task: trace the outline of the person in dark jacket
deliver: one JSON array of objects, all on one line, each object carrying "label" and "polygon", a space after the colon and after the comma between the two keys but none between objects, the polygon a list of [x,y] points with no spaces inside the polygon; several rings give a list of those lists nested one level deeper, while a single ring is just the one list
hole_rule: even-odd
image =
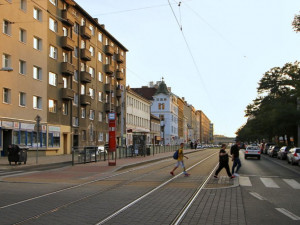
[{"label": "person in dark jacket", "polygon": [[225,145],[227,144],[222,144],[221,147],[219,154],[219,166],[215,173],[214,177],[217,178],[218,178],[218,175],[220,171],[224,168],[225,168],[227,173],[228,177],[232,178],[231,179],[235,177],[236,176],[234,176],[230,173],[229,164],[229,157],[230,157],[225,150],[227,146]]},{"label": "person in dark jacket", "polygon": [[[238,176],[238,172],[241,166],[241,162],[239,158],[240,142],[239,140],[236,140],[236,144],[231,147],[231,149],[230,153],[232,157],[233,164],[232,169],[232,174],[236,176]],[[237,167],[236,169],[235,171],[235,167]]]}]

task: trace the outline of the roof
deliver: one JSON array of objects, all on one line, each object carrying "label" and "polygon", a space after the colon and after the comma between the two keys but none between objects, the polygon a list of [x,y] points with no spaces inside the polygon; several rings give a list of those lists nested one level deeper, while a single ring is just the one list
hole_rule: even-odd
[{"label": "roof", "polygon": [[157,90],[157,89],[153,87],[149,88],[151,87],[143,87],[141,88],[131,88],[131,90],[133,90],[135,92],[148,100],[152,101],[153,100],[153,96],[154,96]]}]

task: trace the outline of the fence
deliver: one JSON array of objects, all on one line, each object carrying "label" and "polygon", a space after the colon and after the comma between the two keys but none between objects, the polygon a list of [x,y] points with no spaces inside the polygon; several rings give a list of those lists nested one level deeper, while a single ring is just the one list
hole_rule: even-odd
[{"label": "fence", "polygon": [[[148,145],[143,148],[144,149],[137,150],[135,149],[131,146],[127,146],[123,147],[119,146],[116,151],[116,157],[120,159],[122,158],[133,157],[140,157],[138,156],[144,157],[157,154],[168,152],[173,152],[179,148],[179,145],[169,145],[165,146],[159,145]],[[73,147],[72,150],[72,165],[77,164],[94,162],[103,161],[101,160],[106,161],[107,157],[107,149],[101,148],[97,146],[88,146],[84,147]],[[186,150],[187,146],[185,146]]]}]

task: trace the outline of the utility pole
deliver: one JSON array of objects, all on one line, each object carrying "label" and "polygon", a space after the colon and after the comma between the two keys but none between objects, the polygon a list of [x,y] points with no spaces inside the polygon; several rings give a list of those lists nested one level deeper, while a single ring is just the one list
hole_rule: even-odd
[{"label": "utility pole", "polygon": [[40,122],[42,119],[38,114],[35,118],[36,122],[37,136],[37,141],[36,156],[36,164],[38,164],[38,155],[39,141],[39,136],[40,126]]}]

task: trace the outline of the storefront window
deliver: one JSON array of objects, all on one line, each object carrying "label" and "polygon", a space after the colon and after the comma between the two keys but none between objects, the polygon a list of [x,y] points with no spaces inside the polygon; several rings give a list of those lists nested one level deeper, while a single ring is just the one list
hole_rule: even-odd
[{"label": "storefront window", "polygon": [[24,131],[20,131],[21,135],[20,133],[20,144],[22,145],[26,145],[26,133],[28,132]]},{"label": "storefront window", "polygon": [[13,144],[19,144],[19,131],[14,131],[13,134]]},{"label": "storefront window", "polygon": [[44,147],[46,147],[47,141],[47,137],[46,133],[42,133],[41,136],[42,136],[42,140],[41,140],[43,148]]},{"label": "storefront window", "polygon": [[51,147],[60,147],[60,133],[56,132],[52,133],[49,133],[48,136],[48,146]]},{"label": "storefront window", "polygon": [[28,146],[32,146],[32,132],[27,132],[27,144]]}]

